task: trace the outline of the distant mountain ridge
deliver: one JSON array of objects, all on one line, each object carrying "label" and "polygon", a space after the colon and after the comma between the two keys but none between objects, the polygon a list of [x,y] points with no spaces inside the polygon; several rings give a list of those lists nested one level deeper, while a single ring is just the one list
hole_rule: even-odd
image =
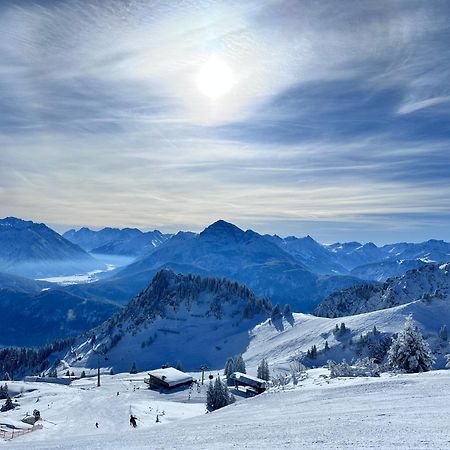
[{"label": "distant mountain ridge", "polygon": [[116,273],[115,277],[122,280],[143,277],[146,273],[150,279],[161,267],[171,267],[175,265],[183,271],[194,273],[205,273],[211,276],[217,276],[235,280],[248,286],[258,295],[270,298],[272,302],[290,303],[293,307],[304,311],[311,310],[321,299],[334,290],[363,282],[357,278],[349,276],[339,276],[319,275],[310,271],[305,265],[270,239],[251,230],[244,231],[233,224],[220,220],[207,227],[199,234],[179,233],[158,247],[147,256],[136,261]]},{"label": "distant mountain ridge", "polygon": [[171,237],[171,234],[164,234],[157,230],[145,232],[135,228],[125,228],[121,229],[108,227],[97,231],[84,227],[78,230],[72,229],[65,232],[63,237],[92,253],[129,256],[141,256],[147,253]]},{"label": "distant mountain ridge", "polygon": [[78,273],[96,269],[103,265],[93,258],[80,247],[70,242],[44,224],[40,224],[12,217],[0,219],[0,271],[33,278],[39,278]]}]

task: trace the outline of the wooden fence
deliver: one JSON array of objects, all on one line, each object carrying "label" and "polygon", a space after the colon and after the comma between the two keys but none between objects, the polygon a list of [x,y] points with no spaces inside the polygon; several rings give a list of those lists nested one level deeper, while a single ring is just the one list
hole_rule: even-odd
[{"label": "wooden fence", "polygon": [[2,438],[5,440],[9,440],[29,433],[43,428],[43,424],[35,424],[32,428],[24,429],[13,429],[10,431],[0,430],[0,438]]}]

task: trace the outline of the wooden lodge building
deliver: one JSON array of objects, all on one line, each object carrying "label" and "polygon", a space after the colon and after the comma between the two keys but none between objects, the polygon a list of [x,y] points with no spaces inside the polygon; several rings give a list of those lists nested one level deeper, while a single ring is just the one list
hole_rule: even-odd
[{"label": "wooden lodge building", "polygon": [[172,367],[157,369],[148,372],[149,377],[144,379],[144,382],[149,385],[149,389],[160,389],[169,390],[177,388],[184,386],[190,386],[194,381],[193,377],[183,372]]}]

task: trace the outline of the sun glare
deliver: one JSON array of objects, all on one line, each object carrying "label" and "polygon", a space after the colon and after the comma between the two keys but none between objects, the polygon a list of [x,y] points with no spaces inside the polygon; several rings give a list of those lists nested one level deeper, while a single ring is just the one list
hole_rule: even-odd
[{"label": "sun glare", "polygon": [[212,99],[216,99],[225,95],[231,90],[234,84],[233,74],[231,68],[221,59],[217,57],[211,57],[200,69],[197,76],[197,86],[201,93]]}]

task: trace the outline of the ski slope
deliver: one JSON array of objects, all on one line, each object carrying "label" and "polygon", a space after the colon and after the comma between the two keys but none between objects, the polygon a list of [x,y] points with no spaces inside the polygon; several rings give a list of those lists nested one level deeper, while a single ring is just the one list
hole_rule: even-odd
[{"label": "ski slope", "polygon": [[[76,388],[51,385],[44,395],[41,389],[42,401],[52,406],[47,410],[42,408],[42,416],[56,423],[44,422],[44,429],[9,442],[0,442],[0,448],[17,449],[33,448],[37,450],[66,449],[192,449],[277,449],[281,448],[332,449],[442,449],[450,447],[450,432],[448,426],[448,406],[450,402],[450,371],[438,371],[409,375],[385,374],[378,378],[328,379],[328,369],[308,370],[308,378],[296,386],[289,386],[284,390],[269,392],[253,398],[244,400],[215,412],[204,414],[204,405],[179,403],[173,398],[162,399],[160,394],[141,390],[133,391],[133,379],[127,383],[128,376],[118,375],[105,382],[105,389],[86,390],[86,395],[74,394]],[[127,422],[129,403],[140,420],[136,429],[129,427]],[[166,410],[161,423],[155,423],[155,413],[147,411],[149,406]],[[121,385],[120,400],[113,395],[117,385]],[[23,400],[28,397],[32,400],[37,394],[30,392],[24,395]],[[95,420],[99,422],[99,430],[94,425]]]},{"label": "ski slope", "polygon": [[[295,356],[310,349],[315,344],[319,352],[318,358],[314,362],[314,366],[321,366],[331,359],[339,361],[345,358],[348,362],[356,357],[354,349],[349,343],[352,339],[355,343],[362,334],[369,332],[376,326],[379,331],[391,335],[401,330],[407,316],[411,314],[433,350],[437,359],[434,368],[442,368],[446,365],[445,354],[450,353],[449,343],[438,341],[438,329],[445,324],[450,328],[450,310],[448,300],[433,299],[430,304],[420,300],[396,307],[352,316],[333,318],[318,317],[306,314],[293,314],[292,320],[281,319],[273,322],[269,319],[251,330],[249,344],[243,356],[248,366],[256,367],[264,357],[268,360],[271,370],[284,370],[289,368],[290,363]],[[340,325],[343,321],[349,332],[341,339],[337,339],[333,333],[336,324]],[[325,341],[329,344],[330,350],[323,352]]]}]

